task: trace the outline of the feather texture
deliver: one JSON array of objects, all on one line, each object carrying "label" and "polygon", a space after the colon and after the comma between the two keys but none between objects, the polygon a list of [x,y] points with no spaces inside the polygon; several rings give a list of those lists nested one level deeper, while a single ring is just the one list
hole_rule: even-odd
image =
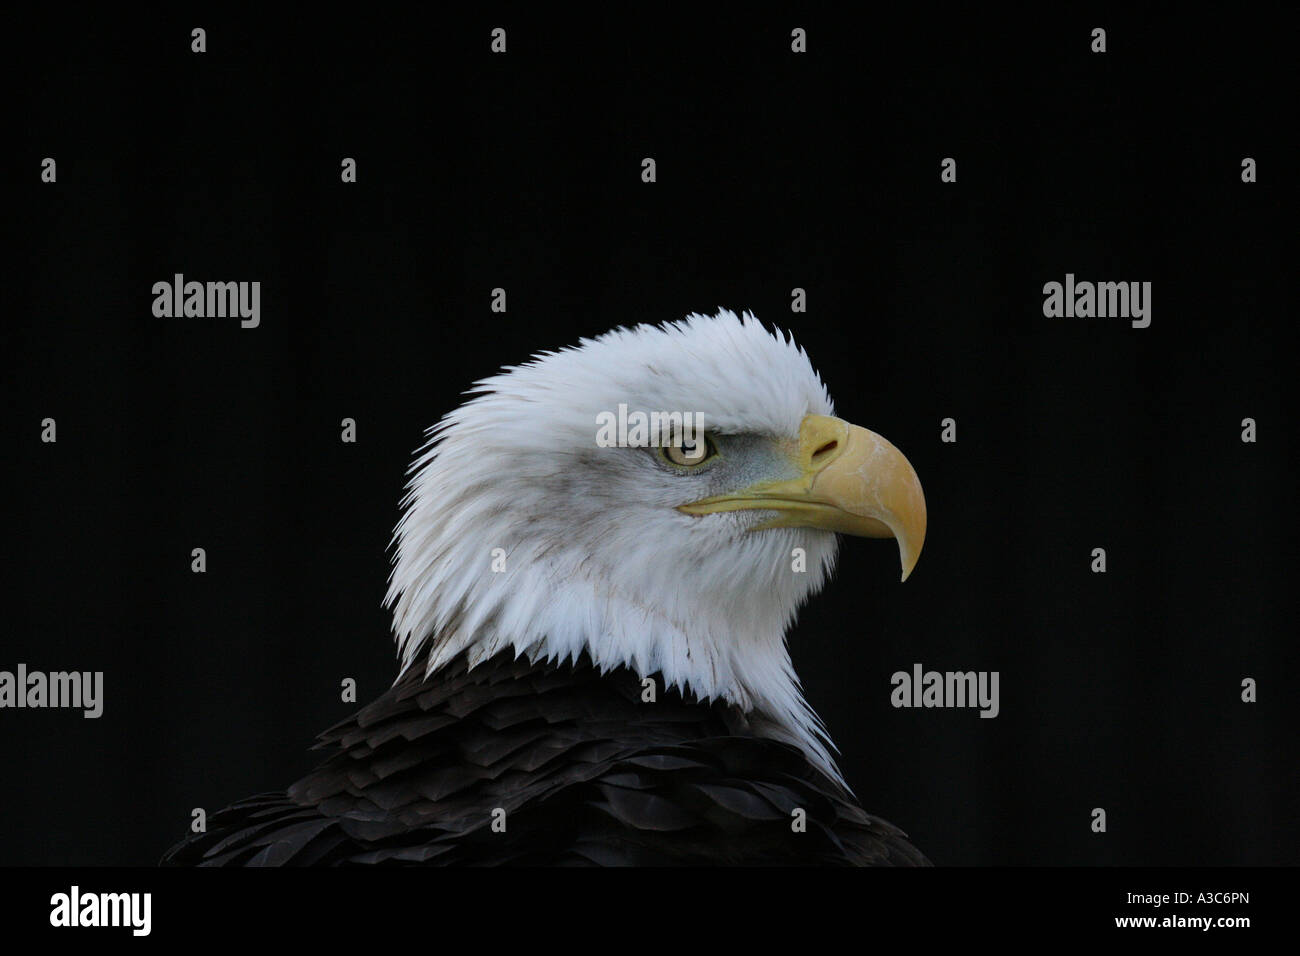
[{"label": "feather texture", "polygon": [[[812,764],[798,747],[753,732],[742,710],[724,702],[702,703],[656,680],[657,700],[644,703],[642,679],[625,667],[602,674],[585,655],[576,662],[532,662],[507,651],[471,668],[463,654],[426,679],[423,667],[410,668],[388,692],[321,736],[318,746],[331,752],[322,765],[282,793],[253,796],[211,816],[208,832],[192,836],[167,852],[163,864],[215,866],[414,864],[502,865],[925,865],[927,861],[895,826],[865,813],[842,786]],[[797,809],[805,812],[802,832],[794,824]]]}]

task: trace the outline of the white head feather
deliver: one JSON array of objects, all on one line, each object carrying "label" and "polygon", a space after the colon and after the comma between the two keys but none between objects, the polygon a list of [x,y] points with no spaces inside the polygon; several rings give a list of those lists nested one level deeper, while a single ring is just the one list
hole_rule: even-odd
[{"label": "white head feather", "polygon": [[[534,659],[576,659],[585,649],[600,669],[626,666],[642,677],[661,671],[667,684],[705,700],[722,698],[747,712],[759,732],[791,741],[841,784],[823,725],[803,699],[784,639],[800,604],[820,589],[834,565],[838,542],[834,533],[806,527],[745,532],[772,513],[738,512],[692,517],[674,507],[721,489],[706,484],[742,475],[755,481],[778,463],[764,448],[795,441],[806,414],[833,415],[831,398],[805,353],[779,331],[769,332],[750,314],[720,313],[657,326],[624,327],[557,352],[547,352],[475,384],[471,399],[429,430],[427,443],[416,456],[394,539],[397,547],[385,605],[392,607],[403,672],[427,649],[430,674],[464,650],[474,665],[508,648]],[[615,411],[621,403],[633,410],[699,412],[710,435],[755,436],[753,461],[732,462],[739,471],[702,476],[675,473],[643,448],[597,448],[597,414]],[[805,549],[807,572],[793,572],[790,565],[793,548]],[[493,571],[494,548],[504,550],[504,570]]]}]

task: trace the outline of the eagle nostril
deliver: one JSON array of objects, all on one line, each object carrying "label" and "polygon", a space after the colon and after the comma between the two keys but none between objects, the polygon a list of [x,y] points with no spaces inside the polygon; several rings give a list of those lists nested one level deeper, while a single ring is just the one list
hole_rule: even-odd
[{"label": "eagle nostril", "polygon": [[836,451],[838,447],[838,440],[831,439],[814,451],[810,459],[810,464],[816,465],[819,464]]}]

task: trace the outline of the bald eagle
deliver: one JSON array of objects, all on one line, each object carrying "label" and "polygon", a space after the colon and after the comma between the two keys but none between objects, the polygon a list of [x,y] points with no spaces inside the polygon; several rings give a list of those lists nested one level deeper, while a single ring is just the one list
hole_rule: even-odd
[{"label": "bald eagle", "polygon": [[[394,539],[388,596],[401,665],[390,690],[319,738],[329,758],[286,791],[251,797],[211,816],[208,828],[167,851],[165,864],[230,865],[467,864],[800,864],[923,865],[928,862],[898,828],[863,811],[837,768],[826,729],[803,697],[784,639],[798,609],[833,571],[840,534],[897,539],[905,581],[918,559],[926,529],[926,506],[916,473],[901,452],[879,435],[835,417],[829,394],[805,352],[787,334],[725,310],[656,326],[623,327],[506,369],[474,385],[471,399],[432,427],[413,464]],[[660,440],[600,442],[597,423],[626,410],[663,414]]]}]

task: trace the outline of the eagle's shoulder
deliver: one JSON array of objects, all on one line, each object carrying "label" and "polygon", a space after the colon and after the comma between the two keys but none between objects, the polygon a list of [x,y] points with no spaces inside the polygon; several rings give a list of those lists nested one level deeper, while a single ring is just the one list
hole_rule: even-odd
[{"label": "eagle's shoulder", "polygon": [[462,656],[427,679],[418,660],[388,692],[321,736],[318,746],[331,752],[323,764],[283,793],[250,798],[212,816],[208,830],[171,849],[164,863],[213,865],[418,864],[876,864],[915,865],[927,862],[900,830],[863,812],[852,798],[790,745],[752,732],[743,715],[723,702],[701,703],[653,680],[653,689],[625,667],[603,672],[584,656],[575,662],[531,662],[508,651],[470,668]]}]

